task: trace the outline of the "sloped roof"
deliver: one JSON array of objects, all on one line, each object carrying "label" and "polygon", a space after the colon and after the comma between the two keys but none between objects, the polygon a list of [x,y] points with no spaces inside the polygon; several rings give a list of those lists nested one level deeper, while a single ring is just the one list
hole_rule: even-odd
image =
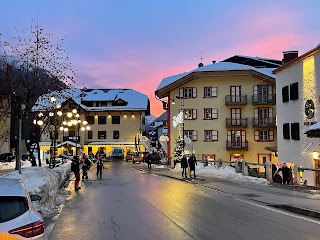
[{"label": "sloped roof", "polygon": [[189,77],[192,78],[192,75],[197,73],[206,72],[210,72],[215,73],[222,72],[227,73],[231,75],[237,75],[239,71],[249,71],[266,76],[267,78],[275,80],[275,76],[272,72],[277,68],[257,68],[247,65],[229,62],[219,62],[217,63],[211,64],[200,67],[197,68],[191,71],[176,75],[164,78],[160,83],[157,88],[155,94],[156,92],[156,96],[160,90],[161,91],[165,88],[172,84],[172,86],[177,87],[176,85],[180,81],[185,78],[185,79]]},{"label": "sloped roof", "polygon": [[[75,89],[67,89],[59,91],[56,91],[40,96],[31,111],[43,111],[55,107],[50,101],[51,96],[56,98],[55,105],[62,104],[70,98],[77,103],[80,107],[86,111],[104,111],[129,110],[148,110],[149,100],[148,96],[137,91],[130,89],[89,89],[82,90],[73,88]],[[112,106],[92,107],[88,107],[83,104],[82,105],[82,101],[116,101],[120,99],[128,103],[126,106]]]}]

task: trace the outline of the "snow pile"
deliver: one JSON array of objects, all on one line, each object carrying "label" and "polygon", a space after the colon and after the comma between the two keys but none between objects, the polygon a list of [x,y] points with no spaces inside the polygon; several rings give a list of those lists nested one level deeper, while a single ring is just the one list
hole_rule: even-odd
[{"label": "snow pile", "polygon": [[[196,167],[196,175],[200,176],[217,178],[236,183],[243,184],[250,184],[265,185],[269,185],[270,183],[269,181],[263,178],[258,178],[247,176],[243,176],[242,173],[236,173],[234,168],[230,166],[224,166],[220,168],[216,168],[218,167],[214,165],[209,165],[205,167],[202,163],[198,163]],[[177,164],[174,170],[173,168],[172,171],[182,172],[181,165]]]},{"label": "snow pile", "polygon": [[59,191],[60,187],[63,183],[67,176],[70,172],[71,166],[70,168],[71,163],[70,161],[63,164],[58,167],[51,169],[47,167],[31,167],[23,169],[21,176],[17,171],[11,172],[4,177],[9,178],[21,179],[25,183],[26,187],[30,194],[36,194],[41,196],[41,201],[38,203],[34,203],[35,208],[43,217],[47,217],[56,211],[56,208],[61,201],[63,201],[63,192]]},{"label": "snow pile", "polygon": [[[0,163],[0,169],[15,169],[16,163],[17,162],[14,161],[10,162]],[[23,169],[25,167],[29,167],[31,166],[31,162],[29,161],[21,161],[21,165]]]}]

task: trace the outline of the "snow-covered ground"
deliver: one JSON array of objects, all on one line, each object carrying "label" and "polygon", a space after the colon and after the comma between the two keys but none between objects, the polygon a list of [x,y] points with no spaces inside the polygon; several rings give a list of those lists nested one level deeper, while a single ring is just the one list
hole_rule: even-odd
[{"label": "snow-covered ground", "polygon": [[[71,162],[64,163],[58,167],[51,169],[45,166],[41,167],[28,167],[32,165],[27,161],[22,163],[22,173],[21,175],[16,171],[8,173],[1,177],[21,179],[25,183],[26,187],[30,194],[36,194],[41,196],[41,201],[38,203],[34,203],[35,209],[40,212],[43,217],[49,216],[55,212],[60,203],[64,202],[67,195],[66,190],[60,188],[61,185],[66,178],[66,177],[70,172],[70,166]],[[15,169],[15,161],[10,163],[0,163],[0,169]]]}]

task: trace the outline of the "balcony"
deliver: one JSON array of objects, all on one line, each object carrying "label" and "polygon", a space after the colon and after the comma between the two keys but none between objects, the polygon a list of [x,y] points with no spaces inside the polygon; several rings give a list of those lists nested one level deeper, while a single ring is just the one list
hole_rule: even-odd
[{"label": "balcony", "polygon": [[253,127],[276,127],[276,121],[275,117],[269,117],[265,118],[253,118]]},{"label": "balcony", "polygon": [[252,104],[255,105],[275,105],[276,103],[276,95],[274,94],[256,94],[252,96]]},{"label": "balcony", "polygon": [[232,95],[226,95],[225,98],[225,105],[230,106],[236,106],[243,105],[247,105],[247,95],[238,96]]},{"label": "balcony", "polygon": [[248,150],[248,143],[247,139],[246,141],[240,141],[242,140],[236,141],[228,141],[227,139],[226,144],[226,150]]},{"label": "balcony", "polygon": [[248,127],[248,123],[247,118],[243,119],[231,119],[227,118],[226,121],[226,127],[229,128],[244,128]]}]

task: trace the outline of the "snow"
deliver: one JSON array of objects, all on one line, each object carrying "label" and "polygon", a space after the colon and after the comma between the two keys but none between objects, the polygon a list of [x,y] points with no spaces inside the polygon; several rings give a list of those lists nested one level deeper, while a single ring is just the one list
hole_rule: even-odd
[{"label": "snow", "polygon": [[156,91],[163,88],[168,85],[177,81],[183,77],[194,72],[218,71],[229,71],[242,70],[240,71],[252,70],[260,73],[269,77],[273,78],[277,77],[271,72],[277,68],[257,68],[247,65],[229,62],[220,62],[218,63],[217,63],[206,65],[202,67],[199,67],[189,72],[176,75],[165,78],[161,81],[156,90]]},{"label": "snow", "polygon": [[[67,194],[63,188],[61,191],[60,187],[67,176],[70,172],[70,168],[71,161],[63,164],[58,167],[51,169],[47,167],[27,167],[32,164],[24,163],[21,176],[17,171],[8,173],[1,177],[18,179],[22,180],[30,194],[36,194],[41,196],[41,201],[37,203],[36,201],[34,204],[35,210],[39,212],[43,217],[47,217],[55,213],[59,204],[65,201]],[[7,169],[15,167],[15,161],[7,164],[3,163],[0,163],[0,169]]]}]

